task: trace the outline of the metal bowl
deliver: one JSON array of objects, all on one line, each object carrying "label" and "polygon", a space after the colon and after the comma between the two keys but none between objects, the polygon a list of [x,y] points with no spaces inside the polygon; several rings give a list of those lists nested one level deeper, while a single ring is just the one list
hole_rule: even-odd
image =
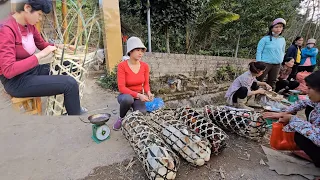
[{"label": "metal bowl", "polygon": [[110,119],[111,115],[112,114],[106,113],[102,113],[100,114],[95,114],[88,117],[88,119],[90,122],[90,123],[98,125],[102,125],[104,124]]}]

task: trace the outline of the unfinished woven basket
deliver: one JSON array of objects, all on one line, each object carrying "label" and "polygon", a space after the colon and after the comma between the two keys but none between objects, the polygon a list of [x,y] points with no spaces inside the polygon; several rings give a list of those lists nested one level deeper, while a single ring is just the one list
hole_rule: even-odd
[{"label": "unfinished woven basket", "polygon": [[260,140],[265,134],[267,129],[266,128],[266,122],[262,117],[260,113],[257,113],[249,111],[245,111],[234,109],[224,106],[214,106],[209,105],[205,106],[205,113],[208,118],[212,120],[213,123],[225,130],[228,131],[232,132],[244,137],[254,140]]},{"label": "unfinished woven basket", "polygon": [[210,148],[210,144],[207,140],[203,139],[197,134],[191,131],[180,121],[176,120],[174,116],[162,110],[160,110],[150,113],[148,121],[149,125],[156,129],[161,136],[170,147],[177,152],[187,161],[196,166],[201,166],[205,164],[205,162],[209,161],[211,152]]},{"label": "unfinished woven basket", "polygon": [[226,147],[226,140],[228,137],[226,133],[221,129],[210,121],[208,118],[203,115],[203,112],[195,110],[196,109],[186,108],[180,108],[175,111],[175,115],[177,119],[181,121],[188,126],[191,130],[200,134],[202,138],[203,138],[207,139],[210,143],[212,147],[212,152],[217,155],[218,154]]},{"label": "unfinished woven basket", "polygon": [[[79,51],[78,50],[76,54],[66,51],[59,49],[55,51],[54,58],[50,65],[50,75],[67,75],[72,77],[78,82],[79,86],[79,94],[81,99],[83,96],[83,91],[85,87],[85,80],[88,74],[88,62],[90,62],[94,59],[95,52],[87,53],[87,54],[83,51]],[[64,98],[63,94],[59,94],[61,95],[49,96],[47,102],[46,115],[61,115],[66,113],[64,105]]]},{"label": "unfinished woven basket", "polygon": [[146,122],[146,120],[142,113],[137,111],[127,115],[124,119],[122,123],[122,131],[127,140],[128,140],[134,151],[137,155],[139,160],[143,165],[145,171],[149,179],[158,180],[175,179],[179,165],[179,158],[175,154]]}]

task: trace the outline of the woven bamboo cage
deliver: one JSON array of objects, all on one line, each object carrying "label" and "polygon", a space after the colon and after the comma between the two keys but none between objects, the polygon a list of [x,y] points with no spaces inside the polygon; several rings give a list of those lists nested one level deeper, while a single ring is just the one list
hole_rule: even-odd
[{"label": "woven bamboo cage", "polygon": [[266,121],[263,119],[261,114],[259,113],[232,108],[225,106],[214,106],[208,105],[206,106],[205,107],[205,113],[208,118],[214,123],[218,126],[227,131],[229,131],[237,134],[244,137],[254,140],[261,140],[261,139],[265,134],[267,129],[266,128]]},{"label": "woven bamboo cage", "polygon": [[175,155],[175,154],[157,134],[146,122],[146,120],[142,113],[137,111],[127,115],[124,119],[122,123],[122,131],[127,140],[128,140],[134,151],[137,155],[139,160],[143,165],[145,171],[149,179],[158,180],[175,179],[180,162],[179,161],[179,157]]},{"label": "woven bamboo cage", "polygon": [[197,110],[190,108],[180,108],[175,111],[175,117],[186,125],[193,131],[198,133],[202,136],[200,137],[207,139],[210,143],[212,147],[212,153],[216,154],[216,155],[220,153],[226,146],[226,140],[228,137],[226,133],[220,128],[216,125],[211,122],[205,115],[204,117],[203,111]]},{"label": "woven bamboo cage", "polygon": [[[85,87],[85,81],[88,74],[88,64],[94,60],[95,52],[86,53],[82,48],[78,48],[76,53],[65,50],[57,49],[54,54],[54,58],[50,65],[50,75],[67,75],[72,77],[78,82],[79,88],[79,93],[81,99],[83,96],[83,91]],[[49,96],[47,102],[46,115],[61,115],[66,113],[64,105],[64,98],[63,94],[59,94],[61,95]]]},{"label": "woven bamboo cage", "polygon": [[176,120],[173,115],[162,110],[160,110],[150,113],[148,121],[149,125],[156,129],[161,136],[170,147],[177,152],[187,161],[196,166],[201,166],[205,164],[205,162],[209,161],[211,153],[210,147],[210,143],[206,140],[201,138],[198,134],[191,131],[180,121]]}]

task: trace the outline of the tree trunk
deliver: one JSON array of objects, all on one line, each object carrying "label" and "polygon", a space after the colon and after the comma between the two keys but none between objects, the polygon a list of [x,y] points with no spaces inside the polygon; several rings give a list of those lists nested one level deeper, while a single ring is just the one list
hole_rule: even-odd
[{"label": "tree trunk", "polygon": [[313,20],[316,8],[314,1],[314,0],[313,1],[313,10],[311,18],[309,22],[309,25],[306,37],[306,39],[309,39],[310,30],[313,23],[312,24],[312,20]]},{"label": "tree trunk", "polygon": [[64,39],[64,43],[68,43],[69,39],[67,29],[68,25],[67,18],[67,11],[68,13],[67,4],[67,0],[62,0],[62,11],[63,27]]},{"label": "tree trunk", "polygon": [[302,35],[302,33],[307,22],[307,19],[309,15],[310,11],[309,7],[310,1],[311,0],[308,0],[307,9],[306,14],[304,16],[304,22],[302,27],[300,31],[300,35]]},{"label": "tree trunk", "polygon": [[188,54],[190,50],[190,35],[189,31],[190,27],[189,29],[189,24],[187,24],[186,27],[186,52],[184,53]]},{"label": "tree trunk", "polygon": [[235,57],[236,59],[238,57],[238,53],[240,41],[240,34],[239,32],[237,44],[236,46]]},{"label": "tree trunk", "polygon": [[167,53],[170,53],[170,41],[169,36],[170,38],[169,32],[169,28],[167,24],[166,27],[166,34],[165,32],[166,39],[166,47]]},{"label": "tree trunk", "polygon": [[[316,22],[316,26],[314,31],[313,38],[316,38],[316,34],[318,29],[320,17],[320,15],[318,15],[318,18],[317,18]],[[320,2],[318,2],[318,14],[319,14],[320,11]]]}]

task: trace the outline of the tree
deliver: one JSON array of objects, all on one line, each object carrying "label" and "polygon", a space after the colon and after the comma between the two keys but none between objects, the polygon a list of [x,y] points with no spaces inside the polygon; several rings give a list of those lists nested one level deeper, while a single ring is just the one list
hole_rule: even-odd
[{"label": "tree", "polygon": [[[236,13],[240,15],[240,19],[239,20],[229,24],[226,24],[221,31],[225,38],[223,40],[225,48],[234,49],[246,49],[247,54],[242,54],[242,56],[248,56],[248,55],[252,58],[254,57],[257,44],[260,38],[267,33],[270,23],[276,18],[281,17],[287,20],[287,29],[292,25],[291,23],[298,13],[297,9],[299,6],[300,0],[267,0],[269,1],[261,0],[230,0],[228,1],[224,1],[223,5],[223,9]],[[221,41],[218,39],[216,43],[221,45]]]},{"label": "tree", "polygon": [[196,21],[195,25],[194,26],[193,37],[194,35],[193,42],[193,49],[197,43],[197,45],[202,44],[200,47],[205,47],[209,44],[211,47],[211,42],[213,38],[216,38],[219,34],[220,27],[225,24],[235,21],[239,19],[239,15],[231,12],[226,11],[221,8],[221,5],[222,1],[220,0],[210,0],[206,3],[205,3],[203,7],[201,12],[202,12]]}]

